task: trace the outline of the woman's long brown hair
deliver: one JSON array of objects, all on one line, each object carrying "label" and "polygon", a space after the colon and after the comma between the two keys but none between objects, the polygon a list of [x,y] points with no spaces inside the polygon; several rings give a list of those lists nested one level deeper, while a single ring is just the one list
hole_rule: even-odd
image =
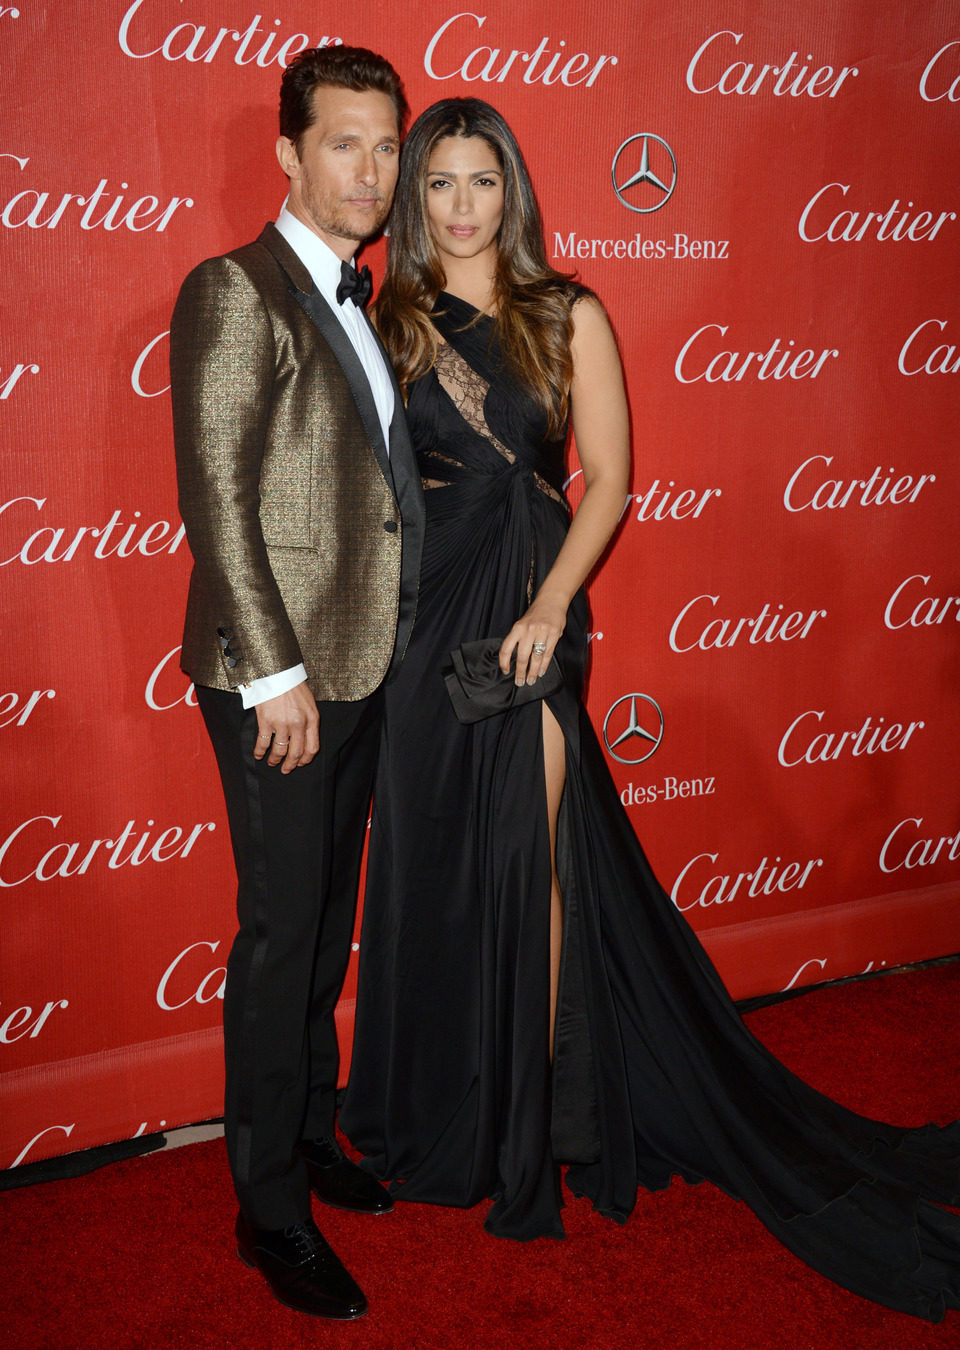
[{"label": "woman's long brown hair", "polygon": [[508,370],[527,387],[546,415],[549,434],[559,434],[566,424],[572,369],[571,349],[571,280],[547,264],[540,213],[520,148],[504,118],[486,102],[470,98],[451,98],[432,105],[415,122],[403,147],[399,181],[391,219],[387,272],[376,303],[376,322],[403,391],[433,366],[438,338],[428,316],[446,281],[441,258],[429,231],[426,197],[427,165],[436,142],[448,137],[480,137],[496,155],[504,177],[504,211],[499,233],[494,295],[496,329]]}]

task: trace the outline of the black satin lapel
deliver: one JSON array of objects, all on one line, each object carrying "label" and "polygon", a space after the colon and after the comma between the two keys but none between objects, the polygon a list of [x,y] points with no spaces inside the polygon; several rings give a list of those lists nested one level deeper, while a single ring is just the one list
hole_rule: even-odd
[{"label": "black satin lapel", "polygon": [[390,428],[390,460],[396,496],[404,517],[423,517],[421,480],[407,426],[402,395],[388,354],[375,327],[365,312],[367,323],[383,359],[394,393],[394,414]]},{"label": "black satin lapel", "polygon": [[310,294],[294,288],[295,299],[314,323],[337,357],[353,393],[365,430],[385,479],[397,496],[390,460],[384,440],[379,416],[367,376],[353,346],[337,318],[316,287]]},{"label": "black satin lapel", "polygon": [[394,413],[390,428],[390,461],[396,499],[400,510],[403,528],[402,543],[403,550],[397,632],[393,659],[387,675],[388,680],[396,673],[410,637],[418,602],[420,569],[425,521],[425,508],[420,474],[408,429],[404,404],[391,362],[375,328],[365,315],[381,354],[394,390]]}]

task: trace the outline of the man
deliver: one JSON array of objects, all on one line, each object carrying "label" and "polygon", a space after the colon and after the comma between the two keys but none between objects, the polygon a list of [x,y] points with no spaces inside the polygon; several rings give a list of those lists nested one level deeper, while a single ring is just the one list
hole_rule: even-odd
[{"label": "man", "polygon": [[171,378],[181,511],[194,557],[181,662],[193,681],[222,776],[238,878],[238,931],[228,963],[224,1008],[226,1072],[225,1134],[240,1210],[236,1231],[240,1259],[260,1268],[280,1301],[303,1312],[344,1319],[363,1315],[367,1300],[312,1222],[309,1191],[342,1208],[378,1213],[393,1208],[386,1190],[345,1158],[333,1134],[338,1061],[334,1013],[349,956],[359,871],[378,737],[381,686],[400,661],[413,622],[423,523],[422,495],[393,374],[362,307],[370,283],[350,263],[358,245],[381,229],[392,202],[405,102],[397,74],[384,59],[362,49],[335,47],[303,51],[282,76],[278,159],[290,182],[286,206],[254,243],[199,265],[183,284],[171,326]]}]

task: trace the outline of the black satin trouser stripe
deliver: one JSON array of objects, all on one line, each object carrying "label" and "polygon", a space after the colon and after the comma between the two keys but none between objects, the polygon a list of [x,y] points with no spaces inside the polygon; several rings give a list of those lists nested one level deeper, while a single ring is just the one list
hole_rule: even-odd
[{"label": "black satin trouser stripe", "polygon": [[[243,717],[240,725],[246,810],[246,822],[252,873],[252,893],[254,897],[254,923],[256,936],[247,972],[242,1001],[242,1044],[251,1048],[255,1042],[256,1025],[259,1009],[260,979],[268,949],[268,887],[260,779],[255,768],[257,762],[253,756],[258,730],[256,718]],[[237,1112],[234,1167],[238,1178],[248,1183],[251,1171],[253,1102],[254,1079],[249,1076],[243,1079],[237,1105]]]},{"label": "black satin trouser stripe", "polygon": [[228,962],[224,1022],[227,1079],[225,1118],[228,1151],[241,1208],[256,1227],[279,1228],[309,1215],[308,1178],[295,1150],[301,1136],[332,1132],[338,1058],[334,1011],[349,957],[357,882],[379,732],[380,695],[357,703],[321,703],[321,750],[312,763],[285,775],[252,757],[258,728],[255,710],[243,711],[239,696],[201,688],[198,697],[220,768],[239,882],[237,901],[239,928]]}]

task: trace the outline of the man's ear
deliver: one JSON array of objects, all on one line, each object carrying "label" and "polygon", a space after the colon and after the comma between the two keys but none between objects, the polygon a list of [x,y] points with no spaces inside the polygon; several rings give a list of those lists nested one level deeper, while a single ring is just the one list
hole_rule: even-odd
[{"label": "man's ear", "polygon": [[276,143],[276,152],[278,160],[283,171],[291,180],[299,179],[300,173],[300,160],[294,143],[288,138],[284,136],[279,136]]}]

